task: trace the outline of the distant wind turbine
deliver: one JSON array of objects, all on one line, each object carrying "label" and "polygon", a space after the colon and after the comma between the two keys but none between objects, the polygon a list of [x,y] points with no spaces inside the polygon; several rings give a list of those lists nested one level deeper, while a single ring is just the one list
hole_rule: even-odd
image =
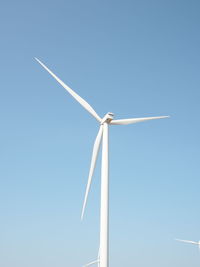
[{"label": "distant wind turbine", "polygon": [[[100,250],[98,262],[100,265],[100,267],[109,267],[109,125],[126,125],[145,121],[159,119],[168,118],[169,116],[150,117],[140,118],[134,118],[115,120],[113,118],[114,114],[109,112],[102,118],[98,115],[94,109],[82,98],[69,87],[61,80],[48,68],[42,63],[39,59],[35,58],[42,67],[53,76],[54,79],[64,87],[73,98],[81,105],[99,122],[100,126],[98,134],[94,143],[88,181],[82,210],[81,219],[83,218],[84,213],[91,184],[92,178],[94,171],[99,150],[102,141],[102,155],[101,178],[101,190],[100,213]],[[96,263],[97,261],[90,263],[91,264]]]}]

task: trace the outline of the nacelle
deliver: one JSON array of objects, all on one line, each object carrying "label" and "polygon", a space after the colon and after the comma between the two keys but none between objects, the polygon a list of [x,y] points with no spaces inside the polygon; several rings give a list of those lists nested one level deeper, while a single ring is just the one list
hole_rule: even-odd
[{"label": "nacelle", "polygon": [[108,112],[103,118],[101,122],[102,125],[104,122],[110,123],[113,119],[114,115],[114,114],[110,112]]}]

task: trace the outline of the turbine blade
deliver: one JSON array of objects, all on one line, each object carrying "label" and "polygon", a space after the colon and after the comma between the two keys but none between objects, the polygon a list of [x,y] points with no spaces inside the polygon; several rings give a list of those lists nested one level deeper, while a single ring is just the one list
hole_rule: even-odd
[{"label": "turbine blade", "polygon": [[198,245],[199,245],[199,242],[198,242],[187,240],[175,239],[177,241],[187,243]]},{"label": "turbine blade", "polygon": [[68,92],[68,93],[72,95],[72,97],[76,99],[84,108],[100,122],[101,122],[101,118],[99,116],[91,106],[82,98],[69,87],[61,80],[46,66],[42,63],[39,59],[35,58],[38,63],[56,79],[58,83],[60,83]]},{"label": "turbine blade", "polygon": [[125,125],[141,122],[151,120],[158,119],[169,118],[169,116],[160,116],[156,117],[152,117],[136,118],[123,119],[117,120],[112,120],[110,124],[115,125]]},{"label": "turbine blade", "polygon": [[99,262],[99,260],[94,260],[96,261],[93,261],[83,266],[83,267],[90,266],[91,265]]},{"label": "turbine blade", "polygon": [[100,249],[99,247],[98,256],[97,260],[91,262],[83,266],[84,267],[89,266],[93,264],[98,263],[98,267],[100,263],[99,254],[100,256],[99,252],[100,254]]},{"label": "turbine blade", "polygon": [[100,248],[99,246],[98,255],[98,267],[100,266]]},{"label": "turbine blade", "polygon": [[89,174],[88,181],[86,189],[86,191],[83,204],[82,212],[81,217],[81,221],[83,218],[85,209],[87,201],[88,195],[90,188],[93,174],[95,169],[97,157],[98,155],[99,149],[101,142],[103,130],[103,125],[101,125],[95,141],[93,148],[91,163],[90,168]]}]

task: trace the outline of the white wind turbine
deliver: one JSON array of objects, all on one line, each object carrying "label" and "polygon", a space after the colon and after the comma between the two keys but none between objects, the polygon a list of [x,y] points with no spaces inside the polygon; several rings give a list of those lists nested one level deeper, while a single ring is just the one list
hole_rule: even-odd
[{"label": "white wind turbine", "polygon": [[81,219],[83,218],[91,183],[101,142],[102,142],[102,154],[101,177],[101,190],[100,213],[100,246],[99,259],[96,261],[89,264],[97,263],[100,264],[100,267],[109,267],[109,125],[126,125],[145,121],[157,119],[162,119],[170,116],[149,117],[141,118],[134,118],[115,120],[113,118],[114,114],[109,112],[102,118],[98,115],[92,107],[82,98],[77,94],[61,80],[48,68],[42,63],[39,59],[35,58],[57,81],[59,83],[67,90],[69,94],[70,94],[100,123],[100,127],[94,144],[88,181],[82,210]]}]

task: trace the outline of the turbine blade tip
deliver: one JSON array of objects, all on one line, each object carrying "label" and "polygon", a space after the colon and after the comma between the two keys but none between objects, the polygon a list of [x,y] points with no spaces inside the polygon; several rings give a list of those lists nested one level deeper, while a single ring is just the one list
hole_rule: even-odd
[{"label": "turbine blade tip", "polygon": [[84,208],[81,213],[81,221],[83,221],[84,213]]},{"label": "turbine blade tip", "polygon": [[170,116],[168,115],[164,116],[159,117],[161,118],[170,118]]},{"label": "turbine blade tip", "polygon": [[33,58],[41,65],[43,65],[41,61],[36,57]]}]

